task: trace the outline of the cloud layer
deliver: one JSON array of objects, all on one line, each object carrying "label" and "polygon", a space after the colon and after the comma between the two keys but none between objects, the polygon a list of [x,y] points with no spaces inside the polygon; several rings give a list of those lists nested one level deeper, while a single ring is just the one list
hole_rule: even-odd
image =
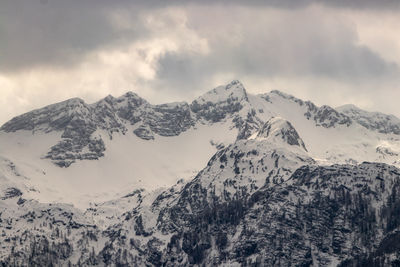
[{"label": "cloud layer", "polygon": [[400,96],[399,90],[400,38],[395,34],[400,24],[400,10],[399,1],[384,0],[380,1],[342,0],[329,1],[313,0],[291,1],[226,1],[134,1],[118,0],[114,1],[6,0],[0,3],[0,86],[2,111],[0,117],[0,124],[22,112],[71,97],[80,96],[91,102],[109,94],[118,95],[130,90],[136,91],[153,102],[188,100],[199,94],[231,79],[241,79],[250,92],[260,92],[278,89],[324,104],[339,105],[351,101],[365,108],[376,109],[400,115],[395,98]]}]

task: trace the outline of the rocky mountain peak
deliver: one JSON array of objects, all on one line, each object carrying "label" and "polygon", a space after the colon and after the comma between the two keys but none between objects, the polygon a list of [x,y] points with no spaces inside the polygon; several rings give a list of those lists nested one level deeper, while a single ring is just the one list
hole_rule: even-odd
[{"label": "rocky mountain peak", "polygon": [[47,106],[43,108],[34,110],[16,117],[5,123],[0,129],[0,131],[9,132],[14,132],[20,130],[26,130],[31,131],[42,130],[47,132],[53,130],[61,130],[66,127],[71,120],[77,117],[82,117],[88,115],[90,112],[90,106],[85,103],[81,98],[73,98],[68,100]]},{"label": "rocky mountain peak", "polygon": [[203,119],[207,121],[216,122],[223,120],[226,117],[240,111],[245,105],[248,105],[248,98],[246,90],[240,82],[235,80],[224,86],[219,86],[199,97],[191,103],[190,107],[193,112],[197,114],[198,117]]},{"label": "rocky mountain peak", "polygon": [[219,86],[199,97],[193,101],[192,105],[195,103],[201,105],[207,104],[208,103],[213,104],[217,104],[223,102],[240,102],[243,100],[248,100],[246,91],[242,83],[237,80],[235,80],[224,86]]},{"label": "rocky mountain peak", "polygon": [[[267,94],[257,95],[247,94],[246,90],[241,82],[236,79],[229,83],[215,88],[199,97],[190,104],[183,102],[179,102],[156,105],[151,104],[134,92],[128,92],[119,97],[108,96],[93,104],[86,104],[82,99],[74,98],[39,109],[16,117],[2,126],[0,131],[7,132],[13,132],[21,130],[30,131],[34,134],[39,133],[59,132],[61,135],[58,143],[49,148],[50,152],[43,157],[49,158],[61,166],[68,166],[75,161],[83,159],[98,159],[107,153],[104,140],[118,133],[125,134],[133,134],[144,140],[154,140],[161,136],[168,137],[177,136],[191,128],[196,129],[196,125],[210,125],[216,123],[227,124],[230,130],[239,131],[234,133],[237,140],[246,140],[250,137],[264,138],[284,145],[289,149],[300,149],[307,151],[306,147],[299,134],[307,141],[310,152],[315,152],[313,147],[318,147],[318,155],[325,155],[331,145],[327,145],[322,150],[321,145],[314,146],[310,139],[309,131],[300,127],[310,122],[319,128],[312,128],[310,131],[320,128],[338,128],[334,131],[353,131],[352,124],[360,124],[368,129],[384,133],[400,134],[400,120],[392,116],[379,113],[366,112],[354,107],[334,109],[328,106],[319,107],[308,101],[304,101],[288,94],[275,90]],[[389,150],[377,149],[375,145],[371,150],[373,154],[385,152],[386,159]],[[285,120],[279,117],[280,115],[294,124]],[[299,128],[294,130],[294,125]]]},{"label": "rocky mountain peak", "polygon": [[234,88],[242,88],[240,89],[244,90],[244,87],[242,83],[238,80],[233,80],[224,87],[227,89],[229,89],[233,87]]},{"label": "rocky mountain peak", "polygon": [[145,99],[141,97],[137,94],[133,92],[128,92],[121,96],[116,99],[117,102],[119,107],[125,107],[123,106],[130,108],[137,107],[143,105],[147,105],[149,104]]},{"label": "rocky mountain peak", "polygon": [[307,150],[303,141],[296,130],[290,122],[280,117],[274,117],[264,123],[256,135],[256,139],[264,139],[268,140],[272,142],[283,142],[292,146],[298,146],[302,148],[306,151]]}]

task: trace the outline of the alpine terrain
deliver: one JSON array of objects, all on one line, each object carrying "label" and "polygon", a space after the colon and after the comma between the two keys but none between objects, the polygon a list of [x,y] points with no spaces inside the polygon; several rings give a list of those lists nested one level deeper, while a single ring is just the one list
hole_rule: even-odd
[{"label": "alpine terrain", "polygon": [[250,94],[238,80],[207,92],[190,103],[182,102],[153,105],[131,91],[119,97],[108,96],[90,105],[76,98],[35,110],[14,118],[0,127],[0,266],[400,266],[400,119],[390,115],[362,110],[352,105],[337,107],[319,106],[279,91],[256,95]]}]

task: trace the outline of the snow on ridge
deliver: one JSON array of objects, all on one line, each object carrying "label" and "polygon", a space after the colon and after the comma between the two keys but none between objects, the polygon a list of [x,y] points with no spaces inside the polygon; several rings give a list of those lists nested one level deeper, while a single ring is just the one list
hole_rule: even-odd
[{"label": "snow on ridge", "polygon": [[390,114],[386,114],[379,112],[372,112],[363,110],[352,104],[349,104],[338,107],[337,110],[345,114],[358,123],[364,127],[371,130],[377,131],[381,133],[388,134],[393,134],[400,135],[400,119],[395,116]]},{"label": "snow on ridge", "polygon": [[201,105],[201,104],[205,104],[209,102],[212,103],[217,103],[225,101],[228,99],[239,101],[239,102],[243,100],[247,100],[247,93],[244,87],[240,81],[236,80],[235,80],[224,86],[219,86],[210,91],[207,92],[193,101]]},{"label": "snow on ridge", "polygon": [[[233,143],[242,129],[248,130],[250,137],[261,139],[266,138],[289,151],[306,150],[309,156],[327,164],[338,163],[356,163],[364,160],[385,162],[398,165],[397,156],[400,150],[399,141],[388,136],[374,132],[357,125],[341,124],[334,109],[323,106],[319,108],[310,102],[304,101],[277,91],[261,95],[249,95],[239,81],[233,81],[227,85],[218,87],[200,97],[204,103],[195,113],[193,105],[185,102],[176,102],[153,106],[133,92],[129,92],[118,98],[109,96],[89,106],[91,110],[102,105],[95,117],[89,116],[82,119],[88,131],[87,142],[92,146],[103,143],[97,158],[93,157],[89,159],[88,145],[74,155],[74,164],[67,168],[62,169],[51,165],[49,160],[42,159],[25,145],[28,141],[34,143],[37,138],[44,138],[48,133],[39,133],[34,136],[27,130],[25,138],[11,138],[15,133],[5,133],[0,131],[0,143],[13,142],[15,149],[0,151],[7,158],[9,152],[14,159],[26,154],[15,165],[30,164],[46,171],[50,176],[35,175],[33,181],[43,187],[48,176],[57,177],[48,184],[56,187],[68,183],[79,184],[80,178],[88,186],[75,194],[75,202],[81,197],[100,196],[101,200],[107,200],[123,186],[128,184],[132,189],[139,187],[167,186],[181,178],[188,178],[205,166],[210,157],[217,151]],[[40,150],[44,152],[61,139],[61,131],[52,139],[55,143],[44,142]],[[81,132],[77,131],[66,138],[78,140],[71,145],[76,149],[75,144],[81,143]],[[90,192],[90,183],[100,185],[99,190],[94,193]],[[81,100],[71,100],[69,104],[88,106]],[[72,154],[65,150],[63,154],[54,153],[54,157]],[[93,118],[101,122],[102,128],[93,124]],[[112,194],[103,194],[108,187],[112,188]],[[183,118],[184,125],[177,125],[178,118]],[[81,121],[79,116],[73,116],[77,123]],[[88,154],[85,160],[81,160],[84,153]],[[51,193],[46,199],[51,199],[55,194]],[[267,127],[272,127],[266,133]],[[131,103],[133,109],[128,108]],[[115,181],[108,181],[112,177]]]},{"label": "snow on ridge", "polygon": [[298,146],[302,148],[307,151],[306,147],[303,141],[296,130],[290,122],[280,117],[273,117],[265,123],[260,129],[251,139],[268,140],[272,142],[276,142],[281,143],[283,140],[283,143],[288,144],[292,146]]}]

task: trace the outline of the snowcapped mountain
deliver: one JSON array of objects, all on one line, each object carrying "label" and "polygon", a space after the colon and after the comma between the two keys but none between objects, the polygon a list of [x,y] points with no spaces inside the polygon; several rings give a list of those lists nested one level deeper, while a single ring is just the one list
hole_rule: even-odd
[{"label": "snowcapped mountain", "polygon": [[400,257],[387,245],[397,242],[400,218],[398,214],[400,176],[400,120],[393,116],[365,111],[349,105],[336,108],[315,105],[278,91],[257,95],[249,94],[238,80],[207,92],[190,103],[182,102],[153,105],[131,92],[117,98],[110,96],[90,105],[79,99],[72,99],[35,110],[14,118],[0,127],[0,264],[16,266],[80,265],[85,266],[176,266],[199,265],[311,266],[332,265],[352,266],[359,263],[389,264]]},{"label": "snowcapped mountain", "polygon": [[337,110],[346,115],[366,128],[380,132],[386,134],[390,133],[398,135],[400,134],[400,119],[392,115],[388,115],[378,112],[368,112],[361,109],[351,104],[347,104],[349,105],[344,105],[337,108]]}]

